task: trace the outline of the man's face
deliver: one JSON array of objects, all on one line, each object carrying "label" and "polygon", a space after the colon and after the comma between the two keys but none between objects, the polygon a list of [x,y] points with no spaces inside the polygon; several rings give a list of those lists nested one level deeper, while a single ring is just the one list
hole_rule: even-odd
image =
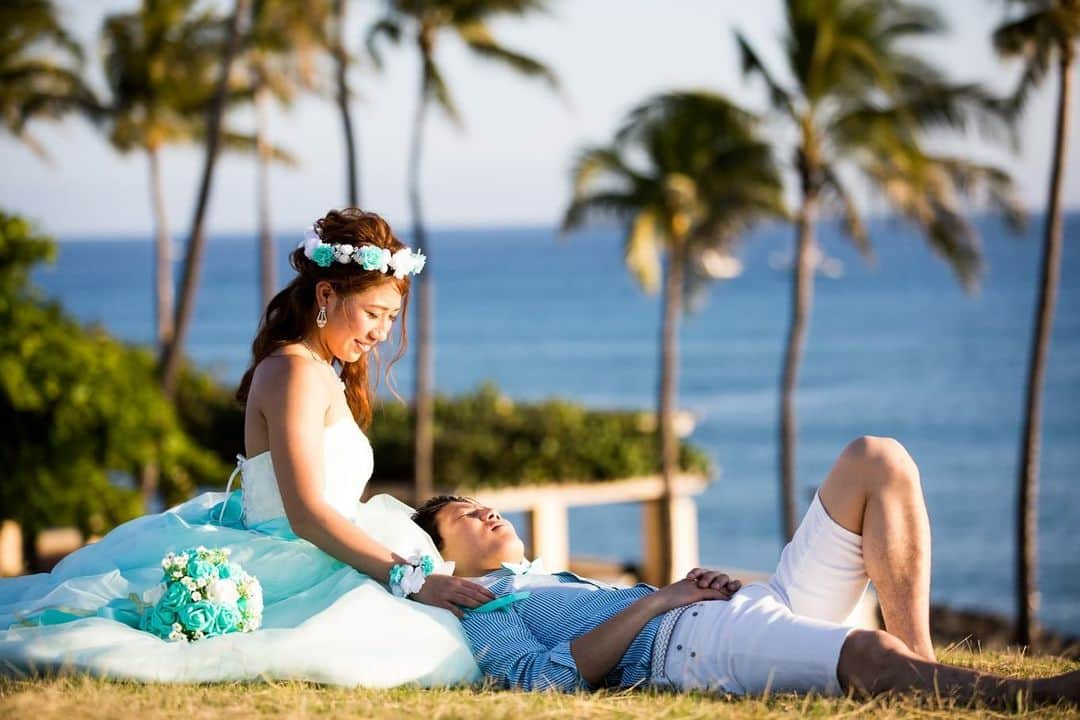
[{"label": "man's face", "polygon": [[477,503],[467,502],[451,502],[438,511],[435,520],[443,540],[442,554],[444,558],[455,562],[457,566],[456,574],[467,576],[477,576],[499,567],[502,562],[522,562],[524,555],[523,545],[512,524],[505,520],[493,509]]}]

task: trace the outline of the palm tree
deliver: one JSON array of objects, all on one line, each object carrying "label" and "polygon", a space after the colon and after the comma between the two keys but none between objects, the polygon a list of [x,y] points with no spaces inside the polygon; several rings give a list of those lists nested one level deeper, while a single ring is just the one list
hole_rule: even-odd
[{"label": "palm tree", "polygon": [[276,290],[276,255],[271,227],[269,192],[269,164],[274,159],[292,163],[293,158],[272,145],[269,139],[268,117],[270,101],[277,100],[280,105],[291,104],[299,88],[313,89],[316,84],[314,53],[324,43],[323,30],[329,15],[329,4],[326,0],[297,3],[290,0],[257,0],[253,7],[252,27],[247,37],[245,63],[255,107],[256,183],[256,205],[261,309],[266,306]]},{"label": "palm tree", "polygon": [[191,228],[186,248],[173,340],[165,345],[160,360],[160,372],[164,391],[170,398],[174,395],[181,365],[184,343],[193,312],[202,260],[205,249],[205,229],[204,225],[215,166],[223,138],[223,118],[229,91],[229,80],[233,61],[240,48],[242,37],[250,23],[252,0],[235,0],[226,28],[226,36],[221,50],[220,69],[211,105],[208,110],[204,167]]},{"label": "palm tree", "polygon": [[1023,11],[1019,18],[1010,19],[994,32],[994,44],[1001,56],[1023,60],[1023,73],[1014,97],[1015,108],[1022,107],[1031,89],[1043,80],[1056,60],[1058,68],[1058,103],[1043,242],[1039,294],[1027,378],[1018,478],[1017,532],[1016,641],[1023,645],[1031,644],[1037,609],[1037,489],[1042,397],[1046,363],[1050,345],[1059,279],[1062,248],[1062,200],[1071,90],[1076,44],[1080,36],[1080,3],[1076,0],[1011,0]]},{"label": "palm tree", "polygon": [[345,142],[346,172],[349,207],[360,207],[360,183],[357,159],[356,142],[350,108],[351,93],[348,82],[348,75],[351,59],[345,44],[345,33],[347,0],[333,0],[330,17],[330,32],[326,42],[335,66],[335,98],[341,118]]},{"label": "palm tree", "polygon": [[110,143],[121,152],[142,151],[147,155],[150,177],[149,183],[155,228],[155,333],[159,349],[164,348],[173,338],[174,295],[172,243],[167,220],[161,174],[160,151],[167,144],[192,142],[202,135],[205,119],[205,108],[213,91],[212,77],[213,59],[206,49],[207,36],[212,30],[215,20],[206,14],[193,15],[194,0],[145,0],[135,12],[110,15],[103,24],[104,69],[111,96],[107,110]]},{"label": "palm tree", "polygon": [[376,48],[377,37],[384,35],[392,41],[400,42],[407,31],[410,42],[414,43],[421,62],[418,104],[414,118],[409,165],[409,197],[413,220],[413,243],[427,254],[429,261],[424,273],[418,276],[416,361],[414,382],[415,422],[414,494],[419,499],[429,496],[433,489],[433,354],[431,334],[434,285],[432,255],[423,221],[420,186],[423,133],[429,105],[434,101],[456,125],[461,126],[461,118],[436,59],[436,43],[445,32],[454,32],[476,55],[503,64],[522,75],[541,78],[554,88],[558,89],[558,81],[550,69],[538,61],[500,45],[487,24],[502,16],[521,17],[546,10],[547,0],[386,0],[384,16],[371,27],[367,40],[369,51],[377,66],[382,64]]},{"label": "palm tree", "polygon": [[859,176],[883,195],[893,210],[918,226],[933,249],[948,262],[965,288],[974,290],[982,267],[978,236],[962,214],[961,199],[983,195],[1006,212],[1011,221],[1021,217],[1006,172],[960,158],[932,154],[924,146],[924,131],[937,126],[960,130],[975,119],[988,130],[1003,128],[1000,104],[977,86],[950,84],[936,68],[901,46],[905,40],[932,38],[944,29],[935,10],[917,3],[889,0],[786,0],[784,51],[787,79],[781,80],[768,69],[748,40],[736,32],[743,72],[763,79],[775,117],[789,124],[797,138],[790,151],[797,180],[798,201],[790,321],[781,381],[780,464],[782,539],[785,543],[794,534],[796,517],[794,394],[812,305],[814,273],[812,265],[817,221],[825,214],[839,214],[847,235],[867,258],[873,255],[867,231],[848,186],[850,175]]},{"label": "palm tree", "polygon": [[5,130],[15,136],[41,157],[48,158],[44,147],[26,128],[31,121],[42,119],[57,119],[72,111],[95,114],[99,105],[75,68],[82,59],[82,50],[59,22],[55,5],[49,0],[6,0],[0,7],[0,122]]},{"label": "palm tree", "polygon": [[[661,260],[664,255],[658,420],[665,505],[661,514],[665,541],[670,540],[670,500],[678,467],[679,448],[674,426],[677,397],[679,321],[695,263],[708,248],[730,254],[735,240],[757,219],[784,216],[781,179],[769,146],[757,134],[758,119],[721,96],[704,93],[671,93],[652,98],[631,112],[610,146],[586,148],[580,155],[573,170],[574,196],[563,221],[564,232],[580,226],[590,214],[607,213],[627,224],[624,246],[627,266],[649,294],[658,290]],[[670,548],[666,549],[663,581],[668,581],[672,573]]]}]

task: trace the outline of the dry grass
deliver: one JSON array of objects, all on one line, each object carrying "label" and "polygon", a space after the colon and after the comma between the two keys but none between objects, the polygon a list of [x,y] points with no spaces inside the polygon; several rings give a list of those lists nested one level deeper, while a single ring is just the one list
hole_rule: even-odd
[{"label": "dry grass", "polygon": [[[474,689],[432,690],[405,689],[381,690],[331,688],[293,682],[204,685],[148,685],[74,677],[37,680],[0,680],[0,718],[44,720],[76,718],[182,718],[190,720],[231,716],[252,720],[267,718],[414,718],[418,720],[490,720],[572,718],[579,720],[647,717],[651,720],[682,718],[734,719],[805,717],[941,718],[946,717],[1080,717],[1080,710],[1063,706],[1034,708],[1022,706],[1007,713],[979,707],[962,707],[946,699],[930,697],[879,698],[872,701],[781,695],[765,698],[723,698],[643,692],[602,693],[591,695],[534,694]],[[975,652],[951,647],[939,653],[943,661],[1008,675],[1035,676],[1071,670],[1076,664],[1056,657],[1026,657],[1010,652]]]}]

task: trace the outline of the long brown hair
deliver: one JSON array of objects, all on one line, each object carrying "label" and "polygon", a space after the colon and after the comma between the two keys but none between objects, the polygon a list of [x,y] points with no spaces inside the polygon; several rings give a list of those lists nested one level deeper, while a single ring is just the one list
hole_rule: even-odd
[{"label": "long brown hair", "polygon": [[[410,281],[408,276],[400,279],[376,270],[364,270],[360,264],[332,262],[329,267],[322,267],[305,256],[302,246],[291,253],[290,262],[298,275],[269,302],[252,345],[252,360],[240,383],[235,398],[246,404],[255,369],[262,360],[284,346],[302,341],[314,328],[316,312],[315,288],[319,281],[328,281],[338,295],[346,296],[361,292],[386,282],[394,282],[402,297],[398,349],[386,367],[386,373],[405,353],[407,341],[406,318]],[[391,254],[406,247],[394,234],[387,222],[377,214],[353,208],[333,210],[315,223],[315,230],[323,242],[331,244],[372,245],[389,250]],[[374,347],[371,352],[375,358],[374,382],[369,382],[368,354],[362,354],[357,362],[342,364],[341,378],[345,385],[346,398],[354,419],[364,430],[371,424],[373,403],[379,379],[380,360]]]}]

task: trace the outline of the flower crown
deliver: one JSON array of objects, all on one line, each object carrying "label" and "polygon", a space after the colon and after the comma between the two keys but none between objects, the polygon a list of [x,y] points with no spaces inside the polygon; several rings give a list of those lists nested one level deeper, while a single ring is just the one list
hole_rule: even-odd
[{"label": "flower crown", "polygon": [[323,241],[312,227],[304,232],[304,238],[297,247],[303,248],[305,256],[321,267],[328,267],[335,261],[344,264],[351,262],[361,265],[365,270],[375,270],[385,273],[392,273],[399,280],[410,274],[419,274],[426,263],[426,257],[419,251],[403,248],[391,254],[390,250],[373,245],[328,244]]}]

